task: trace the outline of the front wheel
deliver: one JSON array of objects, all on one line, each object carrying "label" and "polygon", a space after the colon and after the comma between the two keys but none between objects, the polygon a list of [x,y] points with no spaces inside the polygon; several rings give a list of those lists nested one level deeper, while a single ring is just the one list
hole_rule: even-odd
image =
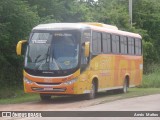
[{"label": "front wheel", "polygon": [[93,99],[94,99],[96,95],[96,85],[94,81],[93,80],[91,88],[90,93],[87,94],[87,99],[90,99],[88,100]]},{"label": "front wheel", "polygon": [[40,97],[42,101],[47,101],[51,99],[51,95],[40,94]]}]

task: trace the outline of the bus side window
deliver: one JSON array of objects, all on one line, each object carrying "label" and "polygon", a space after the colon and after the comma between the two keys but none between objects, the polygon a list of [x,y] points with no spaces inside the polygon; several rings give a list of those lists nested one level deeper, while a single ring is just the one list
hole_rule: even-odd
[{"label": "bus side window", "polygon": [[112,35],[112,53],[116,53],[116,36],[114,35]]},{"label": "bus side window", "polygon": [[101,53],[101,45],[102,47],[101,42],[101,33],[95,32],[93,32],[92,43],[92,49],[93,55],[97,55],[97,54]]},{"label": "bus side window", "polygon": [[124,36],[120,36],[120,48],[121,54],[125,54],[125,49]]},{"label": "bus side window", "polygon": [[128,52],[130,55],[134,55],[135,53],[135,45],[134,38],[128,37]]},{"label": "bus side window", "polygon": [[142,51],[141,44],[141,39],[137,39],[136,37],[135,42],[135,54],[137,55],[141,55]]},{"label": "bus side window", "polygon": [[115,35],[112,35],[112,52],[117,54],[118,53],[120,52],[120,47],[119,49],[120,43],[119,36]]},{"label": "bus side window", "polygon": [[127,37],[125,36],[121,36],[120,39],[120,44],[121,54],[127,54],[128,53],[127,46],[128,46],[127,43]]},{"label": "bus side window", "polygon": [[117,52],[119,55],[120,51],[120,38],[117,34],[116,37],[116,46]]},{"label": "bus side window", "polygon": [[139,40],[137,39],[135,39],[135,54],[138,55],[139,55]]},{"label": "bus side window", "polygon": [[111,38],[110,34],[106,33],[103,33],[102,36],[102,41],[103,45],[102,43],[103,49],[103,53],[111,53]]},{"label": "bus side window", "polygon": [[140,38],[139,41],[139,55],[142,55],[142,42]]},{"label": "bus side window", "polygon": [[131,43],[132,55],[136,54],[135,53],[135,42],[134,38],[131,38]]},{"label": "bus side window", "polygon": [[127,42],[127,38],[128,37],[124,36],[124,54],[128,54],[128,47]]},{"label": "bus side window", "polygon": [[98,54],[102,52],[102,48],[101,37],[101,33],[96,33],[98,34],[98,38],[97,42],[98,46],[97,52]]},{"label": "bus side window", "polygon": [[131,39],[132,38],[128,37],[128,54],[132,55],[130,54],[132,54],[132,49],[131,45],[132,45]]}]

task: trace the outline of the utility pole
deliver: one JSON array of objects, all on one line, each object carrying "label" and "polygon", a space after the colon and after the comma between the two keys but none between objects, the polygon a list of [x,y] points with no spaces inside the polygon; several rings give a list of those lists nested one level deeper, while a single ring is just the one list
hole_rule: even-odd
[{"label": "utility pole", "polygon": [[132,28],[132,0],[129,0],[129,10],[130,22]]}]

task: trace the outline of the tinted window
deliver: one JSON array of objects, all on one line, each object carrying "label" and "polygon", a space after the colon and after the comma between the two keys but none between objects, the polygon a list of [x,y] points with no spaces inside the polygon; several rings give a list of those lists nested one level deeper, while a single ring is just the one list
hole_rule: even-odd
[{"label": "tinted window", "polygon": [[142,53],[142,42],[140,38],[139,40],[139,55],[143,54]]},{"label": "tinted window", "polygon": [[82,37],[82,39],[81,43],[83,43],[89,41],[90,41],[91,37],[91,30],[84,30]]},{"label": "tinted window", "polygon": [[103,45],[102,43],[103,48],[103,52],[106,53],[110,53],[111,51],[111,38],[110,34],[104,33],[102,35],[102,41]]},{"label": "tinted window", "polygon": [[141,40],[139,39],[135,39],[135,54],[137,55],[141,55],[141,51],[142,53],[141,48]]},{"label": "tinted window", "polygon": [[101,53],[101,33],[95,32],[93,32],[93,36],[92,45],[93,54],[95,55]]},{"label": "tinted window", "polygon": [[128,46],[127,42],[128,44],[127,37],[124,37],[124,42],[123,40],[124,44],[124,54],[127,54],[128,52]]},{"label": "tinted window", "polygon": [[115,35],[112,35],[112,52],[115,53],[119,53],[119,36]]},{"label": "tinted window", "polygon": [[135,53],[135,44],[134,40],[135,42],[134,38],[129,37],[128,40],[128,52],[130,55],[134,55]]},{"label": "tinted window", "polygon": [[136,54],[135,53],[135,42],[134,38],[131,38],[131,43],[132,55]]},{"label": "tinted window", "polygon": [[122,54],[127,54],[128,53],[127,50],[127,37],[123,36],[121,36],[120,39],[120,50]]},{"label": "tinted window", "polygon": [[125,54],[125,48],[124,37],[122,35],[120,38],[120,50],[122,54]]}]

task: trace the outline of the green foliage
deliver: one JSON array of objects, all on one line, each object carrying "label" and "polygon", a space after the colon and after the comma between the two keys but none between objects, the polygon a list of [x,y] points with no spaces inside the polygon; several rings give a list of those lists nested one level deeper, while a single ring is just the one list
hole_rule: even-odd
[{"label": "green foliage", "polygon": [[[151,55],[155,61],[155,63],[157,58],[160,59],[160,46],[159,42],[160,34],[160,4],[158,0],[134,0],[133,5],[133,20],[135,24],[135,27],[140,28],[144,30],[146,30],[148,35],[144,37],[144,41],[148,41],[153,44],[153,49],[151,49],[149,50],[156,52],[153,54],[157,54],[156,57]],[[147,51],[147,54],[149,54],[149,51]],[[148,46],[146,46],[147,48],[145,49],[148,49]]]},{"label": "green foliage", "polygon": [[4,89],[5,90],[5,94],[4,95],[1,91],[0,94],[0,98],[4,98],[2,99],[0,99],[0,104],[8,104],[21,103],[25,102],[36,101],[40,100],[39,95],[40,94],[32,94],[32,95],[24,93],[25,92],[21,89],[15,89],[17,88],[13,89],[12,87],[12,91]]},{"label": "green foliage", "polygon": [[144,68],[145,72],[144,70],[145,73],[149,72],[149,69],[152,63],[153,64],[155,61],[156,60],[158,59],[157,56],[156,50],[153,45],[153,43],[149,42],[143,42],[143,45],[144,49],[143,50],[145,51],[143,55],[144,57],[144,64],[145,64]]},{"label": "green foliage", "polygon": [[90,15],[90,10],[85,2],[79,2],[76,0],[46,0],[48,1],[42,0],[26,0],[32,8],[36,9],[40,18],[42,23],[55,22],[78,22],[87,21],[91,21],[92,19]]},{"label": "green foliage", "polygon": [[95,6],[95,11],[96,11],[94,15],[94,21],[102,22],[108,24],[116,25],[117,26],[121,29],[128,29],[130,28],[129,21],[128,9],[125,5],[121,3],[117,0],[99,0],[97,4]]},{"label": "green foliage", "polygon": [[159,70],[160,66],[160,65],[155,64],[151,64],[149,67],[149,71],[150,70],[148,74],[144,75],[143,78],[142,85],[139,87],[148,88],[160,88],[160,68]]},{"label": "green foliage", "polygon": [[5,87],[15,86],[20,84],[21,82],[22,84],[22,73],[21,75],[22,69],[22,63],[23,65],[22,59],[17,57],[15,53],[15,48],[18,41],[23,38],[28,38],[25,36],[28,36],[31,29],[34,25],[38,22],[39,18],[35,13],[30,10],[28,5],[24,2],[20,0],[1,0],[0,3],[1,7],[0,5],[0,69],[1,67],[0,74],[0,90],[1,90]]}]

